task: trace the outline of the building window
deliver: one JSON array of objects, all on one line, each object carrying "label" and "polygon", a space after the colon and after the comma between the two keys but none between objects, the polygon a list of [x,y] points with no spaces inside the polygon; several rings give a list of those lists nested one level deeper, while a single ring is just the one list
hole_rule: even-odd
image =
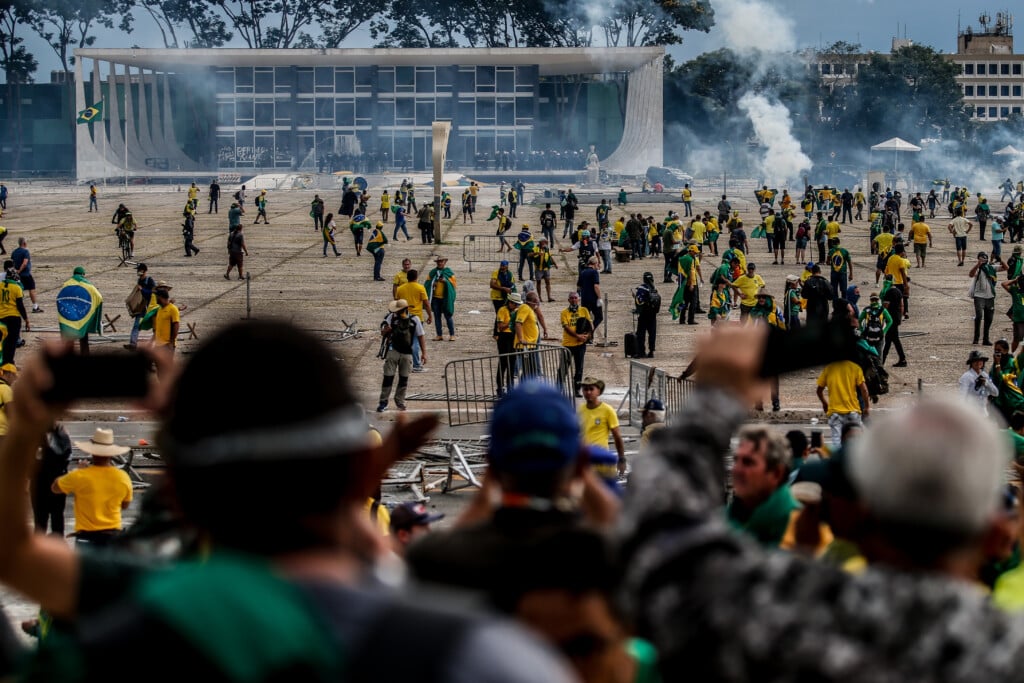
[{"label": "building window", "polygon": [[997,86],[992,85],[988,87],[988,95],[991,97],[996,97],[998,91]]},{"label": "building window", "polygon": [[497,92],[502,93],[511,93],[515,92],[515,74],[514,67],[510,67],[508,68],[499,68],[497,71]]},{"label": "building window", "polygon": [[1011,108],[1011,110],[1014,115],[1020,115],[1021,113],[1021,107],[1017,106]]},{"label": "building window", "polygon": [[1021,63],[1013,63],[1012,66],[1012,75],[1022,75],[1022,67]]},{"label": "building window", "polygon": [[334,78],[334,94],[349,94],[355,92],[355,76],[353,68],[336,68]]},{"label": "building window", "polygon": [[984,63],[980,63],[978,64],[977,65],[977,73],[980,75],[985,75],[986,71],[985,72],[986,67]]},{"label": "building window", "polygon": [[977,118],[985,118],[986,116],[986,111],[984,108],[980,107],[975,111]]},{"label": "building window", "polygon": [[988,67],[988,71],[989,75],[997,75],[998,73],[998,65],[995,63],[990,63]]},{"label": "building window", "polygon": [[974,95],[974,86],[972,85],[965,85],[964,88],[964,95],[969,97],[973,97]]},{"label": "building window", "polygon": [[416,92],[422,94],[431,94],[435,93],[435,84],[436,80],[434,67],[421,67],[416,69]]},{"label": "building window", "polygon": [[271,68],[257,68],[255,75],[255,94],[273,94],[274,90],[274,74],[272,66]]},{"label": "building window", "polygon": [[1010,86],[1008,85],[1004,85],[1000,86],[1000,95],[1004,97],[1009,97],[1010,95]]},{"label": "building window", "polygon": [[821,64],[821,71],[822,75],[830,75],[831,73],[831,64],[826,63],[822,63],[824,64]]},{"label": "building window", "polygon": [[1009,75],[1010,71],[1009,68],[1010,65],[1007,63],[1001,63],[1000,66],[1000,74],[1003,75]]},{"label": "building window", "polygon": [[988,117],[991,118],[996,118],[997,116],[997,108],[995,107],[989,107],[988,110]]},{"label": "building window", "polygon": [[975,71],[973,63],[967,63],[963,65],[963,71],[965,75],[973,75]]},{"label": "building window", "polygon": [[1009,107],[1001,107],[1000,110],[1000,117],[1005,118],[1009,116],[1010,111]]},{"label": "building window", "polygon": [[1022,97],[1022,85],[1013,85],[1012,88],[1012,97]]},{"label": "building window", "polygon": [[274,124],[274,105],[273,101],[260,101],[255,103],[255,126],[260,127],[272,127]]}]

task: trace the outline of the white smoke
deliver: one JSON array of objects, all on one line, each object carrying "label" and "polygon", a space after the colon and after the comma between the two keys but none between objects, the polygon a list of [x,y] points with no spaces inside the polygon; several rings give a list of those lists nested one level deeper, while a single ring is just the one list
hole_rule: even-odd
[{"label": "white smoke", "polygon": [[[793,23],[781,9],[761,0],[715,0],[716,24],[720,27],[728,47],[739,54],[755,54],[762,69],[768,68],[772,61],[771,56],[764,53],[766,49],[776,52],[793,51],[797,47]],[[755,161],[765,182],[771,181],[785,183],[799,179],[801,172],[809,171],[813,164],[791,132],[793,125],[789,109],[783,103],[770,101],[764,96],[748,90],[737,103],[750,120],[756,135],[766,152]]]},{"label": "white smoke", "polygon": [[796,48],[796,40],[792,22],[783,9],[759,0],[713,0],[716,24],[721,30],[727,46],[736,52],[745,53],[765,50],[765,48],[790,51]]},{"label": "white smoke", "polygon": [[738,106],[749,118],[759,139],[766,150],[764,156],[757,161],[765,182],[772,181],[785,184],[790,181],[799,179],[801,173],[809,170],[812,165],[811,159],[802,151],[801,144],[792,135],[792,123],[789,110],[779,102],[771,102],[765,96],[746,92],[738,102]]}]

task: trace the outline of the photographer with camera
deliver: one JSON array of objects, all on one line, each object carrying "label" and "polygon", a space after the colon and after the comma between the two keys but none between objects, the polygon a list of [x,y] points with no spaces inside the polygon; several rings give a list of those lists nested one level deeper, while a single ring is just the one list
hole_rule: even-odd
[{"label": "photographer with camera", "polygon": [[959,379],[959,392],[962,397],[969,402],[976,402],[987,415],[987,406],[989,397],[997,397],[1000,392],[984,368],[985,364],[989,359],[976,350],[972,350],[966,362],[968,369]]},{"label": "photographer with camera", "polygon": [[983,322],[983,344],[991,347],[990,330],[993,321],[996,290],[996,271],[1006,269],[1005,265],[997,261],[994,265],[990,263],[988,255],[984,252],[978,252],[976,263],[972,267],[969,273],[972,282],[969,293],[973,300],[975,309],[974,324],[973,345],[978,345]]}]

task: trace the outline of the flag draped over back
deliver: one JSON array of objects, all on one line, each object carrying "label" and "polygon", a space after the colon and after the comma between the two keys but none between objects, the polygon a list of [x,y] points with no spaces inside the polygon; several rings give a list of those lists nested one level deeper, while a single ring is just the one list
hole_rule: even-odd
[{"label": "flag draped over back", "polygon": [[101,333],[102,295],[88,280],[73,277],[64,283],[57,296],[57,309],[61,336],[67,339],[79,339],[90,333]]},{"label": "flag draped over back", "polygon": [[103,106],[103,101],[101,100],[100,102],[90,106],[85,109],[78,112],[77,123],[79,124],[88,123],[102,118]]}]

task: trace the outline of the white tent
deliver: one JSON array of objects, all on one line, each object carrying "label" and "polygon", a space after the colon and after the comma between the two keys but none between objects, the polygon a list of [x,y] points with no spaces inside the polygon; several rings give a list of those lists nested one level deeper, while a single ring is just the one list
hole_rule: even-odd
[{"label": "white tent", "polygon": [[894,137],[890,139],[874,145],[870,149],[873,151],[894,151],[894,170],[898,169],[898,154],[901,152],[920,152],[922,148],[898,137]]},{"label": "white tent", "polygon": [[998,156],[1021,156],[1024,152],[1016,148],[1012,145],[1008,145],[993,153],[993,155]]}]

